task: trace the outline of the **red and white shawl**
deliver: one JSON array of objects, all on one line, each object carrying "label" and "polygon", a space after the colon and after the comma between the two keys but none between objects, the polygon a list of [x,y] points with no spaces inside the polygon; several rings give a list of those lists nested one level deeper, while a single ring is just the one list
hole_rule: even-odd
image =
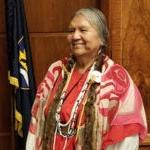
[{"label": "red and white shawl", "polygon": [[[115,63],[110,59],[106,56],[104,64],[102,68],[102,78],[100,86],[96,90],[97,96],[96,101],[94,105],[95,109],[95,118],[93,134],[95,150],[106,149],[110,145],[116,144],[121,141],[127,137],[138,134],[141,140],[143,140],[147,133],[147,126],[145,112],[141,96],[137,88],[133,82],[127,71],[121,66]],[[59,76],[63,76],[63,71],[62,67],[63,61],[57,61],[50,66],[46,75],[44,79],[38,88],[34,104],[32,110],[32,117],[29,130],[26,147],[27,150],[42,150],[42,143],[41,139],[42,139],[45,117],[44,113],[48,102],[48,100],[54,85]],[[84,147],[82,144],[82,134],[79,132],[85,127],[79,126],[78,142]]]}]

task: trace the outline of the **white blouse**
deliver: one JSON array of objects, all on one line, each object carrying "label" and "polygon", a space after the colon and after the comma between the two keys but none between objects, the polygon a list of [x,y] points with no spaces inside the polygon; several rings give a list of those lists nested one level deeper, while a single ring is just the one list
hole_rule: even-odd
[{"label": "white blouse", "polygon": [[106,150],[138,150],[139,148],[139,136],[137,135],[132,135],[134,136],[127,137],[122,141],[116,144],[108,146]]}]

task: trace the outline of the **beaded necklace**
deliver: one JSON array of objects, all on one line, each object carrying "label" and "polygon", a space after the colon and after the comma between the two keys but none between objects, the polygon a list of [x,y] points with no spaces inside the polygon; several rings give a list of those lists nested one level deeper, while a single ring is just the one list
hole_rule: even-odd
[{"label": "beaded necklace", "polygon": [[[67,143],[68,136],[69,137],[74,136],[76,133],[75,125],[77,114],[78,109],[80,104],[83,99],[86,92],[91,82],[91,81],[95,80],[93,81],[100,82],[96,80],[99,79],[100,79],[101,74],[98,74],[101,72],[96,71],[95,73],[94,69],[95,63],[94,63],[91,68],[86,79],[80,92],[73,106],[69,120],[65,123],[61,123],[60,117],[60,113],[62,106],[67,94],[66,90],[70,81],[72,74],[75,68],[75,64],[73,67],[70,74],[69,73],[68,78],[64,88],[60,97],[60,101],[57,107],[56,112],[55,119],[56,117],[56,127],[55,131],[54,136],[53,150],[55,150],[56,134],[58,133],[63,137],[65,138],[65,143],[63,149],[64,150],[65,150]],[[64,127],[66,129],[64,133],[63,131]]]},{"label": "beaded necklace", "polygon": [[[75,135],[75,123],[78,109],[81,102],[85,94],[89,84],[90,75],[91,73],[94,69],[94,64],[91,68],[86,79],[86,81],[85,81],[80,93],[79,94],[73,106],[69,120],[65,123],[61,123],[60,118],[60,114],[61,108],[66,97],[67,92],[66,91],[67,88],[71,78],[73,72],[75,68],[75,64],[72,69],[70,75],[69,73],[68,78],[64,88],[60,97],[60,101],[57,107],[55,118],[56,118],[56,127],[54,137],[53,150],[55,149],[56,134],[58,133],[65,138],[65,143],[63,149],[64,150],[65,150],[67,142],[68,137],[70,137],[74,135]],[[62,130],[62,128],[67,128],[65,134]]]}]

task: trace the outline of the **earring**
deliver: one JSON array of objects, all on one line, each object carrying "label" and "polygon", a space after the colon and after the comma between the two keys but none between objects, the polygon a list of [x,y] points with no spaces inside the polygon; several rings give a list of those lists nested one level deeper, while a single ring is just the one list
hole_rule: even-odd
[{"label": "earring", "polygon": [[100,55],[102,51],[100,47],[100,50],[98,50],[98,55]]}]

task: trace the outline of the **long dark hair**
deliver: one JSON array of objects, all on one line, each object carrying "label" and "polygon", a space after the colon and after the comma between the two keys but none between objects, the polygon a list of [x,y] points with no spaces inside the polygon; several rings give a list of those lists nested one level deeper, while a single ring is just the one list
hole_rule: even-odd
[{"label": "long dark hair", "polygon": [[[95,112],[94,103],[96,99],[96,89],[98,85],[97,83],[93,83],[90,87],[89,91],[88,92],[88,96],[87,103],[86,103],[84,111],[85,115],[85,124],[84,135],[83,142],[84,140],[83,146],[84,144],[84,150],[96,150],[93,147],[93,135],[92,137],[93,133],[93,129],[95,118]],[[103,51],[101,48],[101,53],[97,56],[96,61],[95,70],[102,71],[102,64],[103,66],[105,56],[102,51]]]},{"label": "long dark hair", "polygon": [[43,137],[42,142],[42,149],[44,150],[48,150],[46,149],[50,150],[52,149],[54,134],[56,126],[56,121],[55,116],[57,107],[60,100],[60,97],[63,89],[66,83],[68,76],[68,72],[70,72],[73,67],[74,63],[75,63],[75,59],[74,56],[72,56],[68,59],[68,63],[66,65],[66,70],[64,70],[64,75],[63,79],[60,84],[58,88],[57,92],[54,98],[53,104],[52,105],[49,109],[49,112],[45,121],[45,125]]}]

